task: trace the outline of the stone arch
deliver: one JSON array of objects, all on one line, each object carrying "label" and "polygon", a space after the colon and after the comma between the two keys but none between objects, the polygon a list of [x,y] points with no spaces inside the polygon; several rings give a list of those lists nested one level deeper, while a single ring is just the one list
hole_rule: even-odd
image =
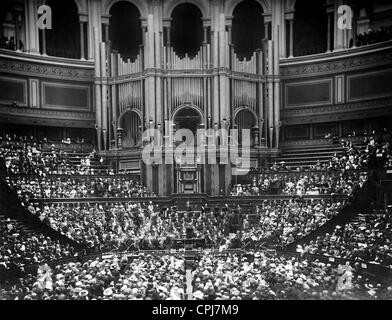
[{"label": "stone arch", "polygon": [[295,10],[295,8],[296,0],[286,0],[285,3],[285,11],[290,12],[296,11]]},{"label": "stone arch", "polygon": [[115,3],[123,1],[128,2],[136,6],[136,7],[139,11],[141,15],[141,17],[146,17],[148,14],[148,8],[145,1],[141,0],[106,0],[104,4],[102,6],[102,14],[105,15],[109,16],[110,14],[110,10]]},{"label": "stone arch", "polygon": [[[142,130],[138,127],[143,126],[141,114],[139,110],[135,108],[127,108],[122,112],[118,118],[118,124],[123,130],[124,136],[123,134],[122,147],[127,148],[137,147],[141,146],[142,140]],[[129,122],[124,122],[127,121]]]},{"label": "stone arch", "polygon": [[[242,145],[242,129],[249,129],[250,131],[250,144],[254,146],[254,137],[252,133],[253,126],[258,124],[257,123],[257,116],[255,112],[251,109],[245,106],[236,109],[234,114],[234,118],[233,125],[237,125],[238,133],[238,141],[239,145]],[[252,119],[248,126],[242,126],[236,123],[242,120],[243,121],[249,121],[249,118],[244,117],[244,119],[239,119],[239,115],[240,115],[244,112],[244,116],[249,115],[251,115]]]},{"label": "stone arch", "polygon": [[202,15],[203,19],[209,17],[209,11],[207,6],[206,5],[206,1],[194,0],[172,0],[172,1],[165,3],[163,10],[163,17],[166,19],[170,18],[173,12],[173,11],[178,5],[186,3],[195,5],[200,11]]},{"label": "stone arch", "polygon": [[179,106],[173,111],[171,119],[174,123],[175,118],[179,111],[183,110],[185,108],[190,108],[195,110],[199,115],[201,119],[201,123],[205,124],[205,118],[203,112],[198,106],[191,104],[182,104]]},{"label": "stone arch", "polygon": [[87,8],[85,0],[74,0],[74,1],[76,5],[78,10],[78,14],[86,14],[87,12]]},{"label": "stone arch", "polygon": [[140,110],[136,108],[134,108],[128,107],[122,111],[118,117],[117,122],[120,123],[121,123],[122,119],[127,113],[134,112],[138,115],[141,121],[142,121],[143,118]]},{"label": "stone arch", "polygon": [[241,111],[246,111],[250,112],[253,115],[255,123],[257,123],[257,115],[254,110],[246,106],[241,106],[237,108],[234,112],[233,118],[234,120],[235,121],[238,115]]},{"label": "stone arch", "polygon": [[[225,10],[225,15],[228,16],[232,16],[235,9],[237,5],[246,0],[230,0],[226,3]],[[267,15],[272,13],[272,7],[271,0],[253,0],[260,4],[263,9],[263,13]]]}]

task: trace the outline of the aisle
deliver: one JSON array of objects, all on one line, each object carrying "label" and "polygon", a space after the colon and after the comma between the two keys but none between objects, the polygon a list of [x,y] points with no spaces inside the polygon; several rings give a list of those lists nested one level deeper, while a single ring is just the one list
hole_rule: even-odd
[{"label": "aisle", "polygon": [[186,272],[186,290],[187,300],[193,300],[193,288],[192,283],[193,277],[191,271],[191,269],[187,269]]}]

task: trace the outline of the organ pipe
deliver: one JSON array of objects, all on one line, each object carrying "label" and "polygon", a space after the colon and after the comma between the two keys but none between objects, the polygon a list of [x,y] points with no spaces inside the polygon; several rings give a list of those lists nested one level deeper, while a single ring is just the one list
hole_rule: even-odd
[{"label": "organ pipe", "polygon": [[100,79],[101,75],[100,66],[100,50],[98,30],[97,27],[94,27],[94,36],[95,58],[95,77],[96,77],[95,81],[96,115],[97,142],[99,151],[101,150],[101,145],[102,121],[101,94]]},{"label": "organ pipe", "polygon": [[101,43],[101,65],[102,87],[102,124],[103,134],[104,150],[107,150],[108,120],[108,104],[107,95],[108,91],[107,80],[107,67],[106,62],[107,64],[106,51],[106,45],[105,43]]}]

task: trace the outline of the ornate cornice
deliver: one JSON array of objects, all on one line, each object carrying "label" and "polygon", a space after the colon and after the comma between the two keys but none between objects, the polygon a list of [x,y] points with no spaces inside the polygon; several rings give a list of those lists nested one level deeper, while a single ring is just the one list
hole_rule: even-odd
[{"label": "ornate cornice", "polygon": [[290,109],[282,110],[282,117],[292,117],[306,115],[310,115],[326,113],[346,112],[356,110],[361,110],[374,108],[381,107],[392,106],[392,98],[386,98],[384,99],[362,101],[355,103],[344,104],[325,106],[320,107],[302,108]]},{"label": "ornate cornice", "polygon": [[338,73],[373,67],[388,65],[392,65],[392,50],[374,54],[365,54],[360,56],[350,57],[351,58],[343,57],[342,59],[330,61],[310,63],[303,62],[303,64],[294,66],[281,66],[281,72],[282,78],[296,78],[300,76],[314,76]]},{"label": "ornate cornice", "polygon": [[390,107],[392,104],[392,98],[387,98],[375,100],[363,101],[355,103],[326,106],[322,107],[302,108],[286,110],[282,110],[282,119],[283,125],[287,125],[305,123],[314,123],[354,119],[359,118],[373,117],[379,115],[392,114],[392,110]]},{"label": "ornate cornice", "polygon": [[39,119],[46,118],[55,119],[78,120],[86,120],[91,121],[91,120],[95,121],[95,115],[90,112],[73,112],[57,110],[52,110],[33,108],[22,107],[4,106],[0,106],[0,114],[4,115],[3,117],[21,116],[30,117],[41,118]]},{"label": "ornate cornice", "polygon": [[59,79],[64,80],[81,81],[85,81],[92,82],[94,78],[94,70],[88,70],[79,68],[63,67],[51,65],[47,65],[36,63],[25,62],[3,58],[0,58],[0,69],[2,73],[17,74],[27,76],[41,77]]}]

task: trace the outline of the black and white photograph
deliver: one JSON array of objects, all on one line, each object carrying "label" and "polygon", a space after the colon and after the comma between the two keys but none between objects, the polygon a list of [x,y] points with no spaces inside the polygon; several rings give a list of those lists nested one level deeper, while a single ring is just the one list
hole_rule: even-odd
[{"label": "black and white photograph", "polygon": [[245,312],[244,299],[258,310],[269,300],[301,301],[308,300],[392,300],[392,0],[0,0],[0,300],[36,300],[125,300],[135,308],[150,300],[140,319],[216,318],[232,319]]}]

